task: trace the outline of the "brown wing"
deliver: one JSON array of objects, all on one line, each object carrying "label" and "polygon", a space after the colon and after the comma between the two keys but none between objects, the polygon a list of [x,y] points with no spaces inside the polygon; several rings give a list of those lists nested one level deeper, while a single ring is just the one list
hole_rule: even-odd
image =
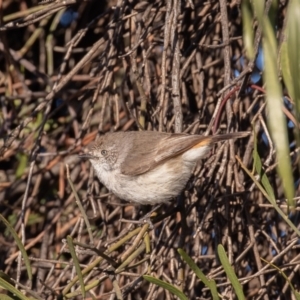
[{"label": "brown wing", "polygon": [[136,132],[136,138],[137,137],[128,152],[125,160],[121,165],[121,173],[125,175],[137,176],[153,169],[158,165],[167,159],[178,156],[189,149],[197,145],[202,143],[203,146],[225,140],[244,137],[250,134],[247,132],[241,132],[212,136],[206,136],[182,134],[176,134],[145,132]]},{"label": "brown wing", "polygon": [[166,140],[172,134],[154,132],[148,131],[143,132],[129,132],[133,137],[130,147],[125,155],[126,159],[121,163],[121,173],[125,175],[130,175],[134,176],[142,174],[149,170],[154,168],[156,154],[161,142]]}]

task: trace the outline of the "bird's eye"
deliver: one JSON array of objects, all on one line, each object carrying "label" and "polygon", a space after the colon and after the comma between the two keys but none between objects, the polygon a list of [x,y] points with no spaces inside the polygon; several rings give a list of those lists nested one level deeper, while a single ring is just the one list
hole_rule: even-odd
[{"label": "bird's eye", "polygon": [[107,154],[107,150],[101,150],[101,155],[106,156]]}]

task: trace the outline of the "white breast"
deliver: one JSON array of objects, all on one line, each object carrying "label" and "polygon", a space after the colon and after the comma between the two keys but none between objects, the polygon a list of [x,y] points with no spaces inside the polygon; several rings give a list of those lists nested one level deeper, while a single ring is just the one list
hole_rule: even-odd
[{"label": "white breast", "polygon": [[168,162],[163,163],[152,170],[137,176],[131,176],[120,174],[120,171],[115,169],[111,170],[105,170],[98,165],[94,165],[99,180],[113,193],[120,198],[129,201],[136,202],[142,204],[154,204],[166,202],[179,195],[185,186],[190,177],[193,170],[197,162],[206,155],[210,148],[207,146],[203,146],[198,148],[194,148],[186,152],[180,157],[171,158]]}]

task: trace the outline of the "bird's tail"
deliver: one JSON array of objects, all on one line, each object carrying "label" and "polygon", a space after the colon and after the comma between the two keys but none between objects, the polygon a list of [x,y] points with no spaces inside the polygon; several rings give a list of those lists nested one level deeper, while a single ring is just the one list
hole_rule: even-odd
[{"label": "bird's tail", "polygon": [[215,143],[226,140],[233,139],[243,138],[249,136],[251,132],[232,132],[234,133],[229,133],[225,134],[215,135],[210,137],[212,143]]}]

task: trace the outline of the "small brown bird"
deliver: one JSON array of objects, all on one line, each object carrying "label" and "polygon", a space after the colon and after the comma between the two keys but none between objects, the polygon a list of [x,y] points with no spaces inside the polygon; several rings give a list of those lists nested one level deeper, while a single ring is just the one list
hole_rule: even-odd
[{"label": "small brown bird", "polygon": [[88,158],[92,164],[100,181],[113,193],[120,198],[128,201],[132,201],[141,204],[159,204],[167,201],[175,197],[182,191],[190,177],[193,170],[197,162],[204,157],[215,143],[231,139],[243,138],[249,135],[249,132],[240,132],[211,136],[166,133],[146,131],[130,132],[122,132],[108,133],[102,136],[89,147],[85,150],[85,154],[80,155],[81,158]]}]

